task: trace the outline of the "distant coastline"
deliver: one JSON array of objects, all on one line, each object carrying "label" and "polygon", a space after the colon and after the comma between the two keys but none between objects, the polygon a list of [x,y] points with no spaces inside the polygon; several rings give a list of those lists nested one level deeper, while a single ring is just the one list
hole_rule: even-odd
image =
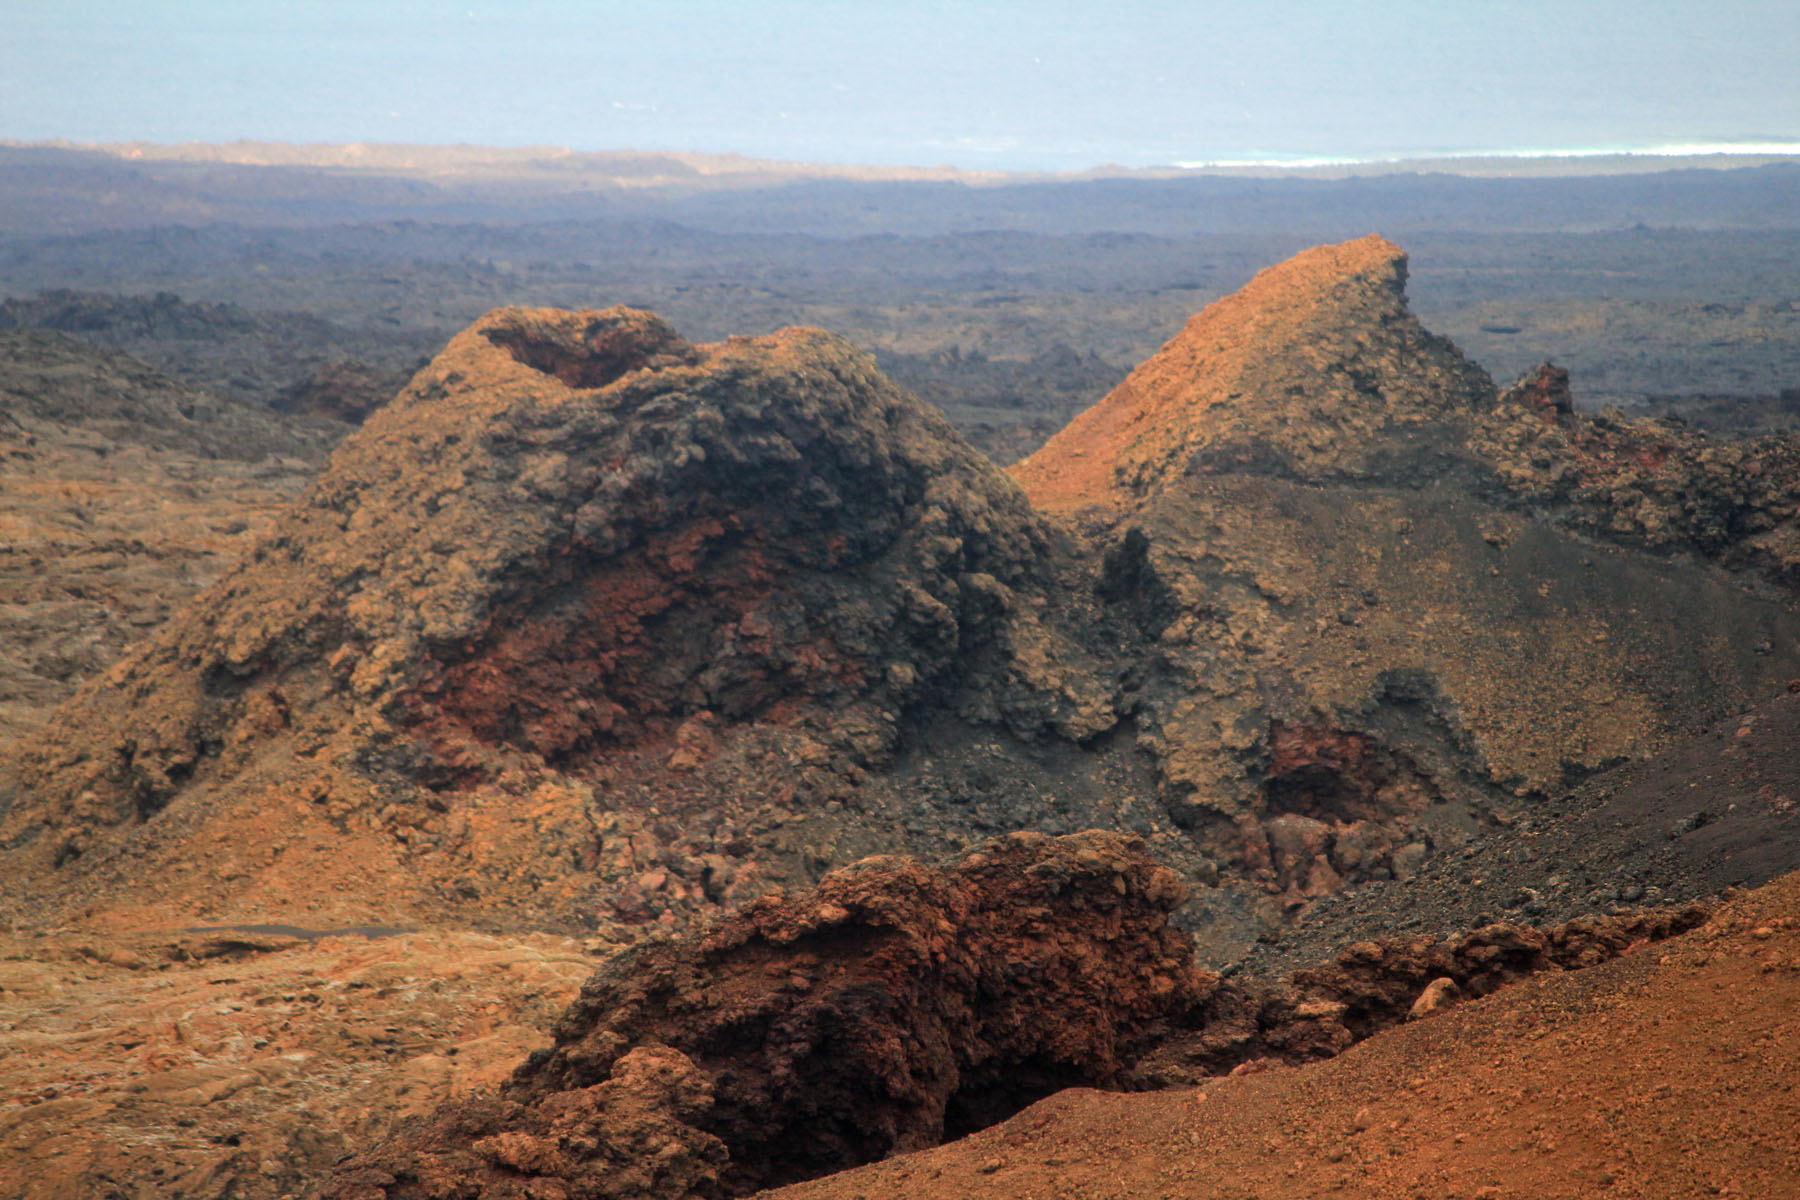
[{"label": "distant coastline", "polygon": [[1734,141],[1670,143],[1652,146],[1456,151],[1437,154],[1402,154],[1364,157],[1325,155],[1260,154],[1177,161],[1170,166],[1182,172],[1300,174],[1328,176],[1434,172],[1483,175],[1524,174],[1578,175],[1678,169],[1689,166],[1731,167],[1800,160],[1800,140],[1744,140]]},{"label": "distant coastline", "polygon": [[1077,179],[1183,177],[1199,175],[1328,179],[1406,174],[1444,174],[1484,177],[1566,177],[1642,173],[1687,169],[1726,169],[1800,162],[1800,139],[1746,139],[1708,142],[1675,142],[1650,146],[1451,151],[1434,154],[1341,155],[1251,151],[1138,166],[1104,163],[1081,169],[1014,170],[966,168],[945,164],[893,164],[765,159],[738,154],[645,148],[575,150],[557,145],[505,146],[387,143],[289,143],[259,140],[170,143],[144,141],[101,143],[0,139],[0,148],[93,154],[138,163],[295,167],[370,174],[407,174],[435,178],[541,174],[568,182],[587,174],[624,187],[769,183],[808,177],[872,181],[953,181],[976,185]]},{"label": "distant coastline", "polygon": [[1666,143],[1653,146],[1623,146],[1452,151],[1433,153],[1408,153],[1367,156],[1331,155],[1305,155],[1254,152],[1236,157],[1178,161],[1171,165],[1184,169],[1255,167],[1290,169],[1309,169],[1314,167],[1400,165],[1424,161],[1617,158],[1643,157],[1664,158],[1709,157],[1722,155],[1760,157],[1800,157],[1800,139]]}]

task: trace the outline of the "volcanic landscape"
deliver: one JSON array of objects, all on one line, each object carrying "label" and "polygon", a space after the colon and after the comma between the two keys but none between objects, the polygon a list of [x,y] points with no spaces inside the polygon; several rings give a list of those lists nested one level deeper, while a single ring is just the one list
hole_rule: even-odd
[{"label": "volcanic landscape", "polygon": [[[218,387],[127,354],[121,328],[199,345],[240,310],[65,294],[9,303],[0,341],[0,866],[0,1193],[16,1197],[397,1200],[805,1197],[1791,1196],[1800,1186],[1800,434],[1580,403],[1580,377],[1549,360],[1499,381],[1413,314],[1407,252],[1374,234],[1301,249],[1206,305],[1119,380],[1082,352],[1033,361],[1086,402],[1060,430],[946,417],[845,336],[802,325],[702,341],[645,307],[495,307],[405,366],[339,361],[267,398],[231,363]],[[902,362],[929,390],[958,373],[962,358]]]}]

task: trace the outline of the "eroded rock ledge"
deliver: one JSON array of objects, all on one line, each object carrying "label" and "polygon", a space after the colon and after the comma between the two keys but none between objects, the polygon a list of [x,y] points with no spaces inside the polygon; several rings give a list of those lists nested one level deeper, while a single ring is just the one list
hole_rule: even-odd
[{"label": "eroded rock ledge", "polygon": [[496,1095],[449,1107],[384,1147],[341,1166],[322,1200],[504,1200],[726,1197],[830,1173],[981,1129],[1066,1086],[1151,1089],[1268,1063],[1324,1059],[1379,1030],[1537,971],[1594,965],[1636,944],[1692,928],[1707,915],[1703,905],[1574,923],[1548,930],[1497,924],[1456,939],[1357,943],[1331,962],[1278,985],[1244,984],[1194,967],[1190,940],[1167,922],[1184,889],[1174,873],[1145,857],[1134,839],[1094,832],[1055,839],[1023,832],[983,845],[943,870],[902,859],[874,859],[832,874],[807,896],[764,899],[701,937],[647,943],[618,957],[594,976],[557,1026],[554,1048],[534,1054]]},{"label": "eroded rock ledge", "polygon": [[531,1058],[497,1097],[451,1109],[399,1141],[344,1167],[324,1194],[337,1200],[383,1197],[720,1196],[812,1177],[983,1127],[1069,1084],[1122,1087],[1128,1069],[1213,982],[1192,965],[1191,944],[1166,919],[1184,893],[1177,876],[1142,855],[1139,842],[1094,832],[1058,839],[1020,833],[979,848],[944,870],[901,859],[873,859],[830,875],[807,897],[759,901],[702,938],[652,943],[625,953],[596,975],[557,1026],[555,1049]]}]

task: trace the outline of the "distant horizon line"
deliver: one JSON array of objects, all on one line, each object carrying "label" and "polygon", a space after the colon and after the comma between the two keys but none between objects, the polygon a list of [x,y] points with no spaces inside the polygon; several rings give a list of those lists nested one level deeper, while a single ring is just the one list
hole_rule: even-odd
[{"label": "distant horizon line", "polygon": [[1067,177],[1204,172],[1370,172],[1392,167],[1396,172],[1439,165],[1532,164],[1542,167],[1558,163],[1608,160],[1649,166],[1680,159],[1800,159],[1800,139],[1727,139],[1654,144],[1475,150],[1382,152],[1363,155],[1248,151],[1233,155],[1128,165],[1113,159],[1081,167],[1000,168],[937,163],[764,156],[743,151],[637,146],[585,149],[545,142],[500,143],[383,141],[363,138],[344,141],[291,141],[274,138],[79,141],[63,137],[30,139],[0,137],[0,147],[89,151],[130,159],[183,160],[183,152],[253,147],[343,152],[352,160],[369,153],[369,161],[273,162],[252,157],[209,157],[208,161],[245,165],[314,166],[377,170],[410,166],[383,158],[382,151],[484,152],[540,158],[662,156],[718,168],[727,163],[754,171],[758,166],[919,175],[983,177],[991,181],[1006,177]]},{"label": "distant horizon line", "polygon": [[1247,157],[1175,161],[1171,166],[1184,170],[1253,168],[1302,170],[1318,168],[1393,165],[1450,161],[1591,159],[1595,158],[1679,158],[1725,156],[1750,157],[1800,157],[1800,139],[1792,140],[1729,140],[1669,143],[1647,146],[1583,146],[1579,147],[1456,151],[1387,154],[1367,156],[1333,155],[1252,154]]}]

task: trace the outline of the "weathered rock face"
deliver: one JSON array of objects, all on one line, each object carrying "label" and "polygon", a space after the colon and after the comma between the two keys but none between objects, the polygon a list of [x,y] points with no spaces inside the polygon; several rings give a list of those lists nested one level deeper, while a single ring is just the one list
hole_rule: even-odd
[{"label": "weathered rock face", "polygon": [[498,1094],[447,1107],[387,1145],[340,1166],[322,1195],[330,1200],[448,1200],[453,1197],[721,1197],[794,1182],[929,1146],[985,1127],[1064,1086],[1145,1089],[1192,1084],[1210,1076],[1329,1058],[1367,1036],[1539,972],[1586,967],[1701,924],[1711,910],[1699,904],[1545,928],[1497,924],[1445,941],[1425,937],[1354,944],[1327,963],[1276,983],[1242,983],[1193,968],[1191,943],[1166,922],[1183,889],[1173,873],[1141,856],[1139,843],[1098,833],[1055,839],[1021,833],[982,846],[945,871],[898,859],[873,860],[827,877],[811,895],[761,901],[701,938],[641,945],[600,970],[558,1024],[555,1048],[532,1055]]},{"label": "weathered rock face", "polygon": [[[1477,444],[1515,499],[1580,534],[1662,553],[1688,553],[1742,571],[1755,572],[1788,589],[1800,582],[1800,439],[1782,433],[1728,441],[1710,438],[1676,419],[1628,420],[1616,410],[1591,415],[1571,411],[1566,373],[1546,363],[1507,389],[1497,419],[1484,425]],[[1518,419],[1521,411],[1541,419]]]},{"label": "weathered rock face", "polygon": [[336,1198],[566,1195],[570,1197],[734,1195],[867,1162],[985,1126],[1064,1086],[1120,1087],[1131,1064],[1218,980],[1193,968],[1191,943],[1167,923],[1184,890],[1174,873],[1141,856],[1141,843],[1098,833],[1056,839],[1022,833],[981,846],[947,870],[929,870],[909,860],[872,860],[826,877],[810,896],[761,900],[700,939],[645,944],[619,958],[591,979],[557,1027],[556,1047],[526,1063],[497,1097],[449,1109],[399,1141],[341,1167],[325,1195]]},{"label": "weathered rock face", "polygon": [[1591,967],[1620,956],[1629,949],[1675,936],[1702,924],[1713,909],[1709,904],[1694,903],[1570,921],[1546,927],[1499,922],[1446,939],[1419,936],[1358,941],[1327,961],[1292,972],[1291,978],[1270,983],[1230,980],[1212,986],[1172,1033],[1134,1067],[1129,1084],[1136,1089],[1189,1085],[1211,1076],[1322,1060],[1395,1025],[1441,1013],[1464,999],[1484,996],[1531,975]]},{"label": "weathered rock face", "polygon": [[[188,797],[255,778],[316,802],[340,825],[378,819],[403,846],[481,838],[451,802],[477,788],[538,789],[553,875],[592,869],[599,851],[591,782],[619,771],[666,779],[723,757],[735,767],[696,791],[716,809],[750,771],[763,783],[816,770],[842,781],[886,759],[908,714],[927,709],[1001,729],[1087,736],[1113,723],[1108,691],[1079,670],[1082,652],[1045,626],[1056,579],[1052,536],[1013,485],[931,412],[886,382],[863,354],[816,330],[693,347],[650,314],[621,309],[595,313],[502,309],[463,333],[394,401],[341,446],[307,497],[239,569],[80,696],[19,761],[23,801],[8,817],[5,838],[42,864],[71,862]],[[438,884],[471,871],[445,862]]]},{"label": "weathered rock face", "polygon": [[[1203,312],[1102,402],[1013,470],[1036,506],[1062,520],[1104,560],[1101,597],[1147,641],[1131,704],[1140,745],[1154,755],[1168,811],[1217,856],[1293,906],[1360,879],[1406,876],[1432,846],[1455,841],[1493,812],[1660,747],[1704,720],[1767,697],[1800,668],[1800,615],[1789,592],[1767,588],[1757,574],[1778,578],[1794,527],[1789,441],[1714,447],[1692,434],[1574,414],[1554,367],[1506,393],[1407,311],[1403,252],[1375,236],[1299,254]],[[1731,572],[1668,557],[1668,551],[1698,552]]]},{"label": "weathered rock face", "polygon": [[48,733],[0,763],[1,840],[42,916],[110,904],[120,890],[215,920],[280,921],[298,903],[315,923],[402,923],[452,907],[473,919],[619,932],[612,923],[672,925],[877,852],[939,857],[1006,830],[1130,829],[1189,880],[1244,889],[1199,892],[1184,918],[1228,958],[1290,910],[1357,881],[1402,878],[1488,821],[1773,692],[1800,672],[1800,612],[1774,579],[1788,534],[1778,441],[1752,453],[1569,412],[1553,371],[1502,398],[1489,380],[1407,312],[1401,251],[1372,237],[1299,255],[1202,314],[1126,383],[1015,472],[1044,510],[842,341],[804,329],[695,347],[648,313],[501,310],[467,331],[341,447],[309,495],[228,579],[83,693]]},{"label": "weathered rock face", "polygon": [[1518,986],[1436,1017],[1403,1024],[1328,1062],[1207,1081],[1201,1088],[1132,1095],[1071,1091],[1038,1104],[1005,1124],[951,1145],[770,1193],[770,1200],[993,1200],[1042,1195],[1112,1196],[1143,1200],[1171,1195],[1253,1195],[1262,1200],[1435,1195],[1701,1196],[1715,1191],[1774,1197],[1800,1190],[1800,1166],[1791,1153],[1800,1110],[1790,1079],[1800,1044],[1800,875],[1722,905],[1700,930],[1585,971]]}]

